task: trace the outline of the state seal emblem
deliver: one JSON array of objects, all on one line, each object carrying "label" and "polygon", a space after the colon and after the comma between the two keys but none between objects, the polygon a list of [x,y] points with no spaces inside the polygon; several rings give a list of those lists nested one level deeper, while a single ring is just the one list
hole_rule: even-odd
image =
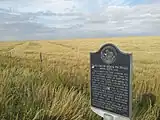
[{"label": "state seal emblem", "polygon": [[115,48],[111,46],[105,46],[101,51],[101,58],[103,62],[107,64],[111,64],[115,62],[116,60],[117,53]]}]

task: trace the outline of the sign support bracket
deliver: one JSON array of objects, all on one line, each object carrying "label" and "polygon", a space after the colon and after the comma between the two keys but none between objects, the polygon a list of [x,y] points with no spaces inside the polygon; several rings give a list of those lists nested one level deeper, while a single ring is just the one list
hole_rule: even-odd
[{"label": "sign support bracket", "polygon": [[116,120],[115,117],[115,116],[107,114],[104,114],[104,116],[103,120]]}]

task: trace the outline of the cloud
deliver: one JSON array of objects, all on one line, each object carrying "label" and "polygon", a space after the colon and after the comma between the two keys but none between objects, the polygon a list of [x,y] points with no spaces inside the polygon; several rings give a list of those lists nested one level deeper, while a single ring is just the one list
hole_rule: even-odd
[{"label": "cloud", "polygon": [[[137,3],[136,0],[110,0],[112,1],[104,0],[87,0],[89,1],[81,0],[82,1],[76,0],[58,0],[60,1],[54,0],[38,0],[28,1],[20,0],[16,3],[15,1],[0,1],[0,33],[1,37],[10,39],[13,37],[18,39],[34,39],[32,38],[39,39],[48,39],[61,38],[61,39],[77,37],[105,37],[109,36],[142,35],[159,35],[160,27],[160,11],[159,4],[155,3],[150,4],[149,3],[141,4],[145,2],[141,0]],[[6,37],[8,36],[13,36],[11,37]]]},{"label": "cloud", "polygon": [[158,34],[158,32],[160,29],[160,10],[159,5],[153,4],[146,4],[146,5],[128,6],[108,6],[104,11],[100,13],[95,15],[93,14],[88,17],[88,20],[84,28],[82,28],[82,29],[94,31],[106,31],[106,33],[114,32],[116,35],[116,33],[127,34],[133,33],[134,34],[142,32],[142,33],[153,34]]},{"label": "cloud", "polygon": [[77,5],[76,2],[77,1],[71,0],[28,0],[30,1],[20,0],[16,1],[14,0],[10,1],[12,0],[8,0],[4,1],[1,1],[1,8],[11,8],[16,11],[27,12],[32,12],[47,11],[45,10],[53,12],[57,11],[60,12],[65,12],[72,11],[73,9],[75,10]]}]

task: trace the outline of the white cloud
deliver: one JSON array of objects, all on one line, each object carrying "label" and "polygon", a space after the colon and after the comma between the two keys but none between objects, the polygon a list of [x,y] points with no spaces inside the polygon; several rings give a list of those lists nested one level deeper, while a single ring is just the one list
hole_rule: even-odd
[{"label": "white cloud", "polygon": [[[89,17],[88,23],[84,25],[86,26],[81,29],[89,30],[106,31],[106,33],[111,32],[111,31],[115,33],[119,32],[123,34],[131,33],[135,34],[140,32],[153,34],[157,34],[160,29],[160,9],[159,5],[154,4],[146,5],[141,5],[129,7],[130,6],[109,6],[101,13],[94,15],[93,13],[92,17]],[[97,20],[97,24],[96,22]],[[100,22],[101,20],[101,24]]]},{"label": "white cloud", "polygon": [[[87,6],[91,0],[86,1],[72,0],[32,0],[34,2],[21,0],[18,5],[13,1],[1,2],[0,5],[0,21],[0,26],[1,28],[0,33],[6,33],[3,29],[10,31],[8,34],[19,36],[25,36],[31,34],[28,29],[32,29],[32,33],[37,35],[34,36],[40,36],[43,32],[46,36],[53,37],[63,37],[82,36],[80,37],[88,36],[92,37],[95,36],[108,37],[104,35],[141,35],[139,34],[146,35],[159,35],[160,27],[160,9],[159,4],[144,4],[131,6],[131,1],[126,2],[126,0],[112,0],[104,3],[104,0],[98,0],[96,4],[100,7],[98,9],[96,12],[92,12],[89,10],[91,6]],[[17,31],[11,32],[13,26]],[[5,9],[10,6],[10,9]],[[8,23],[6,28],[6,22]],[[88,10],[86,13],[86,8]],[[20,24],[20,26],[17,25]],[[0,35],[3,36],[3,34]]]},{"label": "white cloud", "polygon": [[7,1],[1,1],[0,3],[0,7],[3,8],[9,8],[15,11],[26,12],[33,12],[33,13],[41,11],[47,11],[64,13],[66,12],[70,12],[74,10],[76,10],[77,3],[75,2],[77,1],[71,0],[31,0],[27,1],[23,0],[14,1],[16,0],[11,1],[5,0]]}]

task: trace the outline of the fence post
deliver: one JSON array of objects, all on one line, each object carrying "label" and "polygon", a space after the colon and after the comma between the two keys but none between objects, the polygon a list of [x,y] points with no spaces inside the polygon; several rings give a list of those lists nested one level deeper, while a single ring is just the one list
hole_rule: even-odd
[{"label": "fence post", "polygon": [[40,51],[40,63],[41,61],[40,65],[40,69],[42,72],[42,61],[43,63],[42,53]]}]

